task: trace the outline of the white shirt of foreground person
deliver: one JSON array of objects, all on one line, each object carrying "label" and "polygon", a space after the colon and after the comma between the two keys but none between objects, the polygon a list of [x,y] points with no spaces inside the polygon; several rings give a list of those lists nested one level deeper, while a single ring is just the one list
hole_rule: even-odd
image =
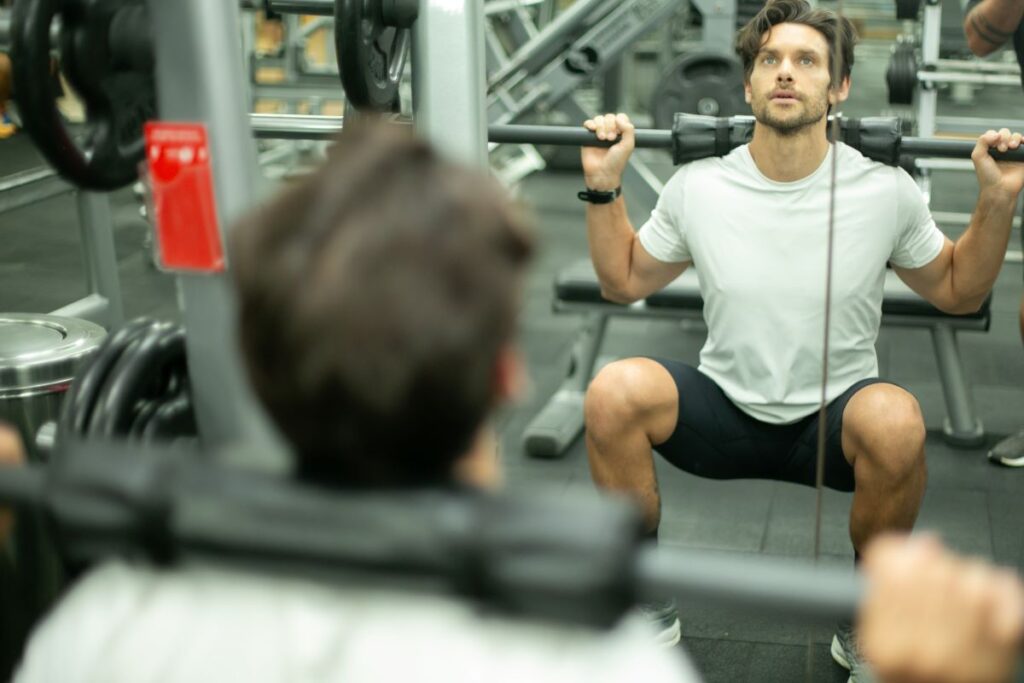
[{"label": "white shirt of foreground person", "polygon": [[643,681],[647,683],[694,683],[699,679],[680,649],[658,648],[644,623],[628,618],[610,633],[484,616],[469,603],[447,597],[352,588],[347,589],[294,579],[208,567],[192,567],[166,571],[114,561],[98,568],[82,579],[34,633],[15,681],[22,683],[139,683],[213,681],[269,682],[342,681],[349,683],[412,681],[514,683]]}]

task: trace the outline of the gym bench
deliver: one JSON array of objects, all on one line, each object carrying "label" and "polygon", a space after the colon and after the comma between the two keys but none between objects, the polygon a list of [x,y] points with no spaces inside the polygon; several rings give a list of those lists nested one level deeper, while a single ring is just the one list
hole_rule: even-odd
[{"label": "gym bench", "polygon": [[[602,298],[599,284],[591,262],[584,258],[570,265],[558,274],[555,281],[553,307],[556,312],[587,313],[587,319],[573,346],[569,374],[560,387],[527,427],[524,438],[525,449],[531,456],[551,458],[562,456],[582,430],[584,394],[594,370],[610,316],[658,317],[702,320],[703,303],[695,270],[691,267],[664,289],[630,305],[612,303]],[[947,410],[942,431],[946,441],[956,447],[969,448],[979,446],[986,436],[981,421],[976,415],[972,397],[958,350],[956,335],[959,330],[988,331],[991,322],[990,296],[978,312],[965,315],[953,315],[942,312],[908,288],[890,269],[886,274],[882,311],[882,325],[898,327],[921,327],[930,329]]]}]

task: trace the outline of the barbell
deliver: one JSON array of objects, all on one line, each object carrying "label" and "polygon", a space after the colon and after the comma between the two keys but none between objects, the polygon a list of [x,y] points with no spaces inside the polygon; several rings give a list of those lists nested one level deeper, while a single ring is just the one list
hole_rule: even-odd
[{"label": "barbell", "polygon": [[848,569],[818,567],[795,559],[726,556],[643,544],[640,512],[627,501],[550,491],[471,495],[456,491],[382,492],[327,491],[279,476],[217,465],[216,455],[191,448],[68,440],[59,444],[48,465],[0,466],[0,504],[42,510],[65,557],[87,563],[118,555],[142,555],[161,565],[180,560],[241,560],[254,569],[270,567],[293,575],[362,580],[463,595],[502,613],[603,628],[612,627],[635,602],[672,595],[760,609],[800,617],[839,618],[853,615],[865,587]]},{"label": "barbell", "polygon": [[[673,130],[636,129],[636,147],[671,150],[676,163],[684,163],[711,156],[721,156],[750,140],[756,122],[752,116],[714,117],[680,113],[676,115]],[[841,122],[842,140],[871,158],[889,165],[898,165],[901,156],[969,159],[976,142],[959,139],[905,137],[900,134],[900,120],[895,117],[876,117],[857,119],[842,117]],[[255,138],[330,140],[343,129],[344,117],[296,115],[250,114],[250,124]],[[488,139],[491,143],[610,147],[617,141],[600,140],[581,126],[518,125],[492,125],[488,127]],[[1024,148],[1003,153],[995,151],[991,152],[995,160],[1024,162]]]}]

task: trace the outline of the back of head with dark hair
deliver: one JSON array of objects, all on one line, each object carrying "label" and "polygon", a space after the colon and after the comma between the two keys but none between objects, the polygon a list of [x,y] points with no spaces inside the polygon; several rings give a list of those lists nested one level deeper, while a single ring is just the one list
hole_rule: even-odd
[{"label": "back of head with dark hair", "polygon": [[773,26],[784,23],[802,24],[815,29],[823,35],[829,47],[829,65],[830,73],[839,75],[838,83],[833,82],[833,86],[837,86],[850,76],[854,60],[854,49],[857,39],[853,25],[848,19],[828,10],[812,8],[806,0],[769,0],[765,5],[737,34],[735,49],[743,63],[745,78],[749,81],[757,55],[765,39],[765,35]]},{"label": "back of head with dark hair", "polygon": [[239,299],[240,333],[243,355],[255,391],[297,454],[300,477],[346,486],[416,486],[448,481],[453,463],[465,452],[494,402],[496,359],[514,335],[522,270],[532,250],[531,236],[501,187],[484,174],[443,160],[425,143],[393,125],[366,121],[347,126],[322,168],[246,218],[233,230],[231,258]]}]

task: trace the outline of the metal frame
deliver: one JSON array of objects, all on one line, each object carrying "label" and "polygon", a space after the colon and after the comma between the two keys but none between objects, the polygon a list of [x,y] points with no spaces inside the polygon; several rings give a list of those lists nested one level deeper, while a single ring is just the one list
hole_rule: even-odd
[{"label": "metal frame", "polygon": [[453,158],[477,167],[487,167],[485,85],[484,0],[421,0],[417,19],[413,27],[412,57],[414,124],[420,133]]},{"label": "metal frame", "polygon": [[118,268],[108,196],[76,190],[48,166],[15,173],[0,179],[0,213],[14,210],[74,191],[79,223],[83,261],[88,294],[50,313],[54,315],[81,318],[110,329],[121,324],[124,318]]},{"label": "metal frame", "polygon": [[81,318],[96,323],[109,329],[120,325],[124,319],[118,264],[113,235],[113,223],[108,194],[79,191],[76,196],[82,250],[88,293],[85,297],[52,312],[53,315]]},{"label": "metal frame", "polygon": [[[248,125],[248,101],[246,70],[238,45],[239,9],[237,3],[211,2],[204,0],[147,0],[151,22],[161,30],[153,32],[160,118],[173,121],[202,121],[207,129],[214,175],[218,220],[223,237],[234,220],[255,203],[261,186],[254,143]],[[233,294],[225,273],[208,275],[178,274],[178,291],[182,309],[195,410],[202,440],[210,447],[239,442],[259,442],[281,446],[245,381],[237,348]]]}]

